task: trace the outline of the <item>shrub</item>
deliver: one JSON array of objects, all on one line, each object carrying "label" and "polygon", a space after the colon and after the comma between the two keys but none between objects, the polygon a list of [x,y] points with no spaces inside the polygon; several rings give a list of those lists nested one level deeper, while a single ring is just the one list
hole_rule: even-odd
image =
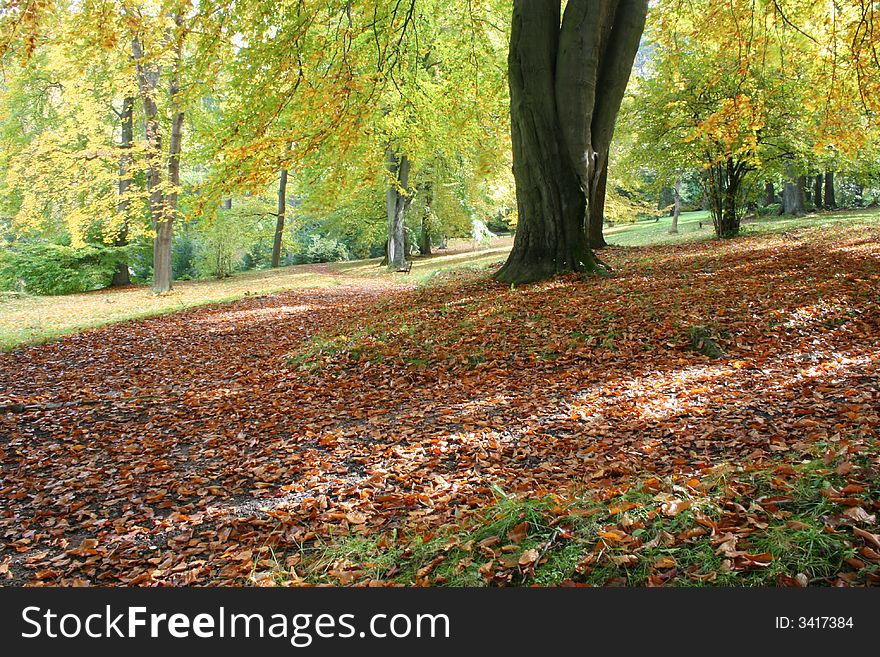
[{"label": "shrub", "polygon": [[105,287],[110,283],[117,265],[125,253],[123,249],[99,246],[74,247],[48,243],[27,243],[4,249],[0,256],[0,289],[23,291],[34,294],[51,295],[81,292]]},{"label": "shrub", "polygon": [[781,203],[774,203],[769,205],[763,206],[763,205],[758,207],[758,216],[775,216],[780,213]]},{"label": "shrub", "polygon": [[172,266],[173,276],[175,280],[190,280],[198,277],[198,273],[196,265],[197,251],[197,246],[191,236],[187,232],[175,237],[172,244]]},{"label": "shrub", "polygon": [[349,259],[348,251],[344,244],[334,239],[315,235],[311,237],[309,243],[297,253],[297,261],[301,263],[319,263],[343,261]]}]

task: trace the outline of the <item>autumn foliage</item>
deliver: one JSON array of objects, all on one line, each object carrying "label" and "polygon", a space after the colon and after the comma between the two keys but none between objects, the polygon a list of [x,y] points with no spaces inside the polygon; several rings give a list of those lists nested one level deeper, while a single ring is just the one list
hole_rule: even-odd
[{"label": "autumn foliage", "polygon": [[[576,583],[686,584],[744,582],[771,572],[773,584],[876,584],[880,560],[878,427],[880,423],[880,268],[880,230],[864,226],[853,229],[807,230],[735,240],[606,252],[613,276],[590,280],[574,275],[536,286],[510,287],[494,282],[486,272],[451,274],[431,285],[401,289],[370,279],[349,279],[337,287],[261,297],[93,330],[48,344],[17,349],[0,359],[0,455],[3,471],[0,525],[0,572],[9,584],[159,585],[329,582],[378,585],[399,582],[402,565],[413,565],[407,583],[440,584],[462,572],[485,584]],[[803,514],[818,506],[818,537],[836,541],[831,572],[807,572],[795,564],[791,543],[806,526]],[[325,559],[327,546],[366,537],[397,556],[394,564],[353,557]],[[685,561],[684,548],[705,549],[710,561]],[[555,563],[556,580],[541,575]]]}]

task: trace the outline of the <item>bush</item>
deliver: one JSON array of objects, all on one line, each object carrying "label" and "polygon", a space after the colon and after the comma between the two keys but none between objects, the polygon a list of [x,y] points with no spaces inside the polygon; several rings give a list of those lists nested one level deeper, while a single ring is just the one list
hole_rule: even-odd
[{"label": "bush", "polygon": [[222,279],[237,271],[255,266],[262,257],[261,253],[266,248],[260,245],[273,235],[275,220],[266,202],[258,198],[243,200],[230,210],[223,209],[218,211],[215,216],[202,218],[192,235],[196,245],[195,254],[195,266],[200,277],[210,276]]},{"label": "bush", "polygon": [[191,236],[187,232],[174,237],[172,245],[172,266],[173,276],[175,280],[190,280],[198,277],[198,273],[196,265],[197,251],[197,247]]},{"label": "bush", "polygon": [[111,281],[117,266],[125,253],[123,249],[99,246],[74,247],[47,243],[30,243],[4,249],[0,256],[0,289],[22,291],[34,294],[53,295],[87,291],[106,287]]},{"label": "bush", "polygon": [[344,244],[334,239],[315,235],[311,237],[309,243],[297,253],[295,258],[298,263],[321,263],[343,261],[349,258],[348,251]]},{"label": "bush", "polygon": [[762,205],[758,207],[758,216],[775,216],[780,214],[781,204],[779,203],[775,203],[768,205],[764,206]]}]

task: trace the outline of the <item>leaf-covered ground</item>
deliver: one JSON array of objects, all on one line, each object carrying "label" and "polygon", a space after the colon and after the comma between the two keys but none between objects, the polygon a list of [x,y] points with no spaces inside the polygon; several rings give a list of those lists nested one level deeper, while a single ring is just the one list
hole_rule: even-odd
[{"label": "leaf-covered ground", "polygon": [[337,287],[290,292],[116,325],[0,355],[0,550],[0,577],[8,584],[152,585],[278,583],[394,584],[698,584],[871,585],[880,580],[880,371],[880,228],[851,227],[603,253],[615,273],[608,278],[569,277],[546,284],[513,288],[492,282],[487,273],[466,272],[415,288],[350,277]]}]

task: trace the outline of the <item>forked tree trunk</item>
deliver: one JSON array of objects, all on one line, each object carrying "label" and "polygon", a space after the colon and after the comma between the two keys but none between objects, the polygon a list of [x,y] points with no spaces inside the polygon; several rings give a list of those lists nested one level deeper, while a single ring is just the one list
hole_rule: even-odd
[{"label": "forked tree trunk", "polygon": [[[146,150],[148,162],[147,174],[148,202],[152,226],[155,232],[153,247],[153,291],[164,292],[172,288],[172,265],[171,250],[179,187],[180,158],[184,117],[180,95],[180,78],[182,66],[182,33],[176,34],[169,29],[165,38],[178,37],[174,47],[174,65],[169,87],[169,94],[171,109],[171,127],[167,163],[168,187],[164,189],[162,183],[162,167],[163,157],[160,120],[157,103],[161,69],[156,60],[146,55],[139,33],[132,36],[132,53],[135,63],[138,86],[144,108]],[[182,16],[176,15],[173,20],[178,29],[182,26]]]},{"label": "forked tree trunk", "polygon": [[391,178],[391,183],[388,188],[386,196],[388,227],[388,236],[386,257],[388,269],[399,269],[405,267],[407,258],[404,216],[411,199],[407,193],[409,181],[410,162],[406,156],[398,156],[390,146],[386,155],[386,165]]},{"label": "forked tree trunk", "polygon": [[707,162],[706,181],[706,189],[709,200],[714,229],[717,238],[728,238],[738,236],[740,228],[739,193],[744,177],[749,169],[748,165],[745,160],[736,161],[731,156],[720,162],[713,162],[711,154],[706,153]]},{"label": "forked tree trunk", "polygon": [[132,40],[132,53],[136,66],[138,85],[144,109],[144,124],[147,162],[146,181],[149,211],[152,227],[155,232],[154,243],[154,280],[153,289],[158,291],[156,275],[156,258],[160,240],[160,229],[165,212],[165,196],[162,189],[162,143],[158,107],[156,101],[160,76],[160,70],[157,63],[148,59],[145,54],[139,36],[135,35]]},{"label": "forked tree trunk", "polygon": [[[115,247],[125,247],[128,243],[129,222],[128,217],[130,202],[128,194],[132,182],[130,169],[131,159],[130,151],[133,141],[133,121],[134,97],[128,96],[123,99],[122,111],[120,115],[121,123],[121,131],[118,190],[118,199],[117,210],[121,220],[121,224],[114,243]],[[127,259],[120,259],[114,273],[111,285],[115,287],[129,285],[131,281]]]},{"label": "forked tree trunk", "polygon": [[600,267],[588,245],[587,212],[589,201],[598,202],[598,189],[616,119],[645,23],[647,0],[569,0],[562,17],[560,1],[514,0],[508,67],[511,102],[511,131],[519,222],[512,252],[495,277],[510,284],[542,280],[568,271],[592,271]]},{"label": "forked tree trunk", "polygon": [[834,175],[833,171],[826,171],[824,175],[824,208],[831,210],[837,208],[836,203],[834,187]]},{"label": "forked tree trunk", "polygon": [[589,218],[588,223],[588,242],[591,249],[601,249],[608,246],[603,233],[605,216],[604,214],[606,194],[608,171],[608,154],[606,150],[604,157],[604,164],[598,178],[594,195],[590,200],[588,207]]},{"label": "forked tree trunk", "polygon": [[277,204],[277,213],[276,228],[273,241],[273,246],[271,260],[271,268],[277,268],[280,266],[280,260],[283,234],[286,215],[286,199],[287,193],[288,169],[282,169],[280,175]]}]

